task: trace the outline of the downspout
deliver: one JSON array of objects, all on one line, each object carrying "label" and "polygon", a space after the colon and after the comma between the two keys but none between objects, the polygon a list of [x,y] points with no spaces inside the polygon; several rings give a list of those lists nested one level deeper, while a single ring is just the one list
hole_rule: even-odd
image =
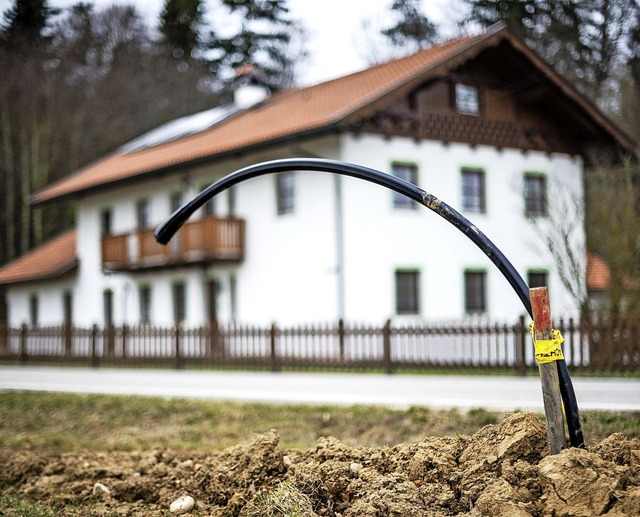
[{"label": "downspout", "polygon": [[343,207],[342,184],[342,176],[338,175],[334,175],[335,203],[335,228],[336,250],[337,297],[337,312],[338,320],[345,320],[345,283],[344,260],[344,228]]}]

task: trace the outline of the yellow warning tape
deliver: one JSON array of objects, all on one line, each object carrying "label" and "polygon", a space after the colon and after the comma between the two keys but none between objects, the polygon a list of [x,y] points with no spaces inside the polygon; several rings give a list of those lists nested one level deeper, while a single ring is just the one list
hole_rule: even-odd
[{"label": "yellow warning tape", "polygon": [[535,352],[535,358],[538,364],[544,364],[565,359],[560,345],[565,341],[559,330],[552,330],[553,338],[549,340],[536,340],[535,337],[534,326],[533,322],[529,324],[531,334],[533,339]]}]

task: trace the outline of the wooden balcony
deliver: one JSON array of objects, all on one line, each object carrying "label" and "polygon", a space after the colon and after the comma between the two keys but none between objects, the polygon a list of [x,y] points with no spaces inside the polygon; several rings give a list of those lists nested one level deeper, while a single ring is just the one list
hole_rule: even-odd
[{"label": "wooden balcony", "polygon": [[239,262],[243,260],[245,248],[245,221],[240,219],[221,219],[209,217],[186,223],[167,246],[162,246],[155,241],[152,229],[139,230],[134,233],[102,236],[102,265],[104,269],[121,271],[222,262]]}]

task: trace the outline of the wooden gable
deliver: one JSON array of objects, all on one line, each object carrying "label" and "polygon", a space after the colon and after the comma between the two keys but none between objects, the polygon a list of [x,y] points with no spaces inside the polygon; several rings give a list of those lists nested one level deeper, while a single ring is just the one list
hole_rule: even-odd
[{"label": "wooden gable", "polygon": [[[587,115],[582,107],[560,89],[527,57],[512,47],[509,41],[503,41],[484,50],[468,61],[438,77],[430,78],[402,98],[396,99],[359,123],[354,129],[361,132],[408,137],[418,140],[433,140],[548,152],[560,152],[587,158],[594,152],[615,153],[616,144],[606,132]],[[462,85],[476,92],[478,109],[476,113],[462,111],[456,101],[456,85]]]}]

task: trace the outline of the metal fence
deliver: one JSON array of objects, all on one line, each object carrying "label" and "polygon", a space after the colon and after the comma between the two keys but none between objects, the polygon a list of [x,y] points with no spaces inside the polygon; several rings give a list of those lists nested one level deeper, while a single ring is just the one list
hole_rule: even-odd
[{"label": "metal fence", "polygon": [[[402,325],[388,321],[379,326],[338,323],[294,327],[230,325],[213,325],[198,328],[137,326],[80,328],[72,326],[0,328],[0,360],[19,362],[74,362],[93,365],[162,365],[180,368],[190,366],[255,368],[276,370],[285,369],[335,369],[396,371],[474,368],[510,370],[523,374],[535,365],[532,342],[524,318],[512,324],[499,324],[480,321],[454,323]],[[559,320],[559,327],[565,339],[563,349],[568,366],[576,370],[599,372],[640,371],[640,320],[626,320],[607,316],[595,315],[579,322]]]}]

